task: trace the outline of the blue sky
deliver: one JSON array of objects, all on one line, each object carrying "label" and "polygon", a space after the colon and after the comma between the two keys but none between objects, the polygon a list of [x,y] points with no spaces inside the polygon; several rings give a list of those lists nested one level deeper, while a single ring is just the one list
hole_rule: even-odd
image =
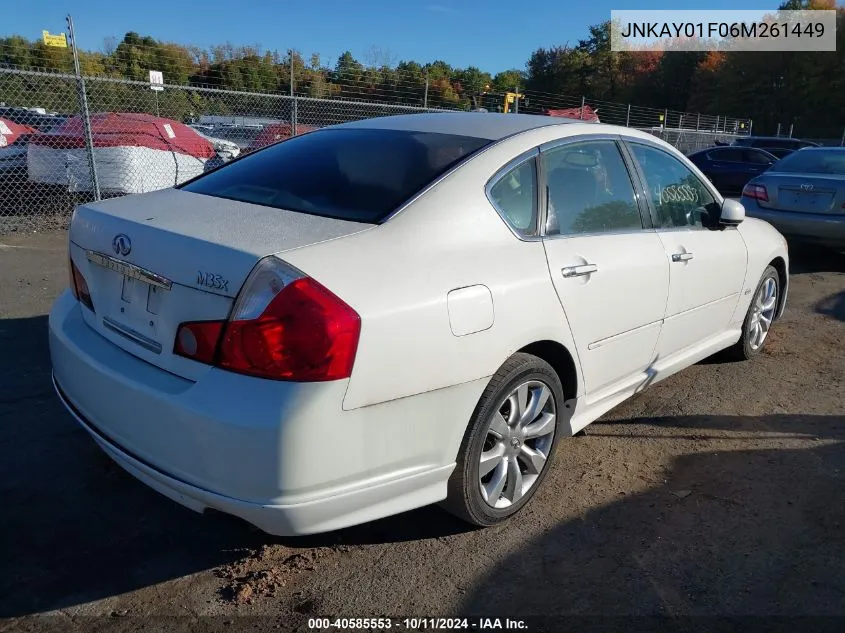
[{"label": "blue sky", "polygon": [[331,62],[346,49],[366,64],[374,46],[396,63],[402,59],[424,62],[441,59],[457,67],[474,65],[493,73],[511,68],[523,68],[531,53],[539,47],[576,42],[587,35],[588,26],[609,19],[611,9],[775,9],[779,0],[710,0],[695,2],[679,0],[562,0],[551,2],[500,0],[311,0],[225,0],[148,0],[119,2],[114,0],[43,0],[36,5],[22,0],[5,0],[0,23],[0,35],[18,34],[36,39],[44,28],[55,34],[65,29],[64,15],[71,10],[82,48],[101,49],[106,36],[122,37],[129,29],[167,41],[202,46],[230,42],[235,45],[261,45],[264,50],[298,49],[306,58],[315,52]]}]

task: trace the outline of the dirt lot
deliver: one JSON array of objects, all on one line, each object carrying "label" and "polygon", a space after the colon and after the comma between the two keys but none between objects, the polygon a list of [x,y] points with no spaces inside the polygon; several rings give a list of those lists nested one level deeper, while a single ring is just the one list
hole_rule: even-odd
[{"label": "dirt lot", "polygon": [[[370,616],[435,615],[525,616],[532,615],[845,615],[845,256],[793,249],[793,280],[786,318],[774,329],[765,354],[751,363],[703,362],[655,386],[588,427],[586,435],[562,442],[542,490],[516,521],[492,529],[473,531],[436,508],[428,508],[342,532],[299,540],[271,538],[231,518],[193,514],[144,487],[108,461],[62,408],[50,387],[45,314],[66,282],[64,233],[0,237],[0,564],[0,630],[41,628],[49,624],[69,630],[138,627],[138,616],[162,616],[158,622],[198,623],[207,614],[231,629],[245,624],[262,629],[304,627],[308,615]],[[273,619],[250,620],[250,615],[270,615]]]}]

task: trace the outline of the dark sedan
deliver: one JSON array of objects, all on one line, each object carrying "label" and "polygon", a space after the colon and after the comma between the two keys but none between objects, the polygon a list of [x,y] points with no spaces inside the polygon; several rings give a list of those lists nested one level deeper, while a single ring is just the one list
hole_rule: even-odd
[{"label": "dark sedan", "polygon": [[770,168],[778,159],[773,155],[761,149],[729,146],[723,146],[701,150],[687,156],[707,177],[722,194],[727,195],[740,193],[747,182]]},{"label": "dark sedan", "polygon": [[737,138],[733,143],[734,146],[751,147],[765,150],[780,159],[788,155],[797,150],[807,147],[818,147],[817,143],[801,139],[785,137],[747,136]]},{"label": "dark sedan", "polygon": [[845,250],[845,148],[820,147],[800,149],[781,160],[766,172],[749,182],[743,190],[741,201],[748,215],[766,220],[787,236],[828,245]]}]

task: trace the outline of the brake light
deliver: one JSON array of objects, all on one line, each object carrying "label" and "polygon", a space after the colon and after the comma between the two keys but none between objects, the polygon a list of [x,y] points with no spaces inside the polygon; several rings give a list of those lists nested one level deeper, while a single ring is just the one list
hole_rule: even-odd
[{"label": "brake light", "polygon": [[69,262],[70,287],[75,298],[92,311],[94,311],[94,307],[87,282],[71,258]]},{"label": "brake light", "polygon": [[742,195],[751,198],[767,202],[769,199],[767,190],[764,185],[756,184],[751,184],[749,183],[743,188]]},{"label": "brake light", "polygon": [[251,273],[239,295],[229,321],[183,323],[178,330],[174,353],[235,372],[269,379],[295,381],[329,381],[349,377],[354,363],[360,332],[360,317],[354,310],[322,285],[272,256],[261,261]]}]

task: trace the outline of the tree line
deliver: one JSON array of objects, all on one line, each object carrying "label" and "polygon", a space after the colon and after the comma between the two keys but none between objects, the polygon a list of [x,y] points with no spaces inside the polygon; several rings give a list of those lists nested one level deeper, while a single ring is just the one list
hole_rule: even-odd
[{"label": "tree line", "polygon": [[[476,67],[456,68],[441,60],[424,64],[412,61],[393,62],[389,56],[375,49],[365,64],[347,51],[330,66],[316,54],[306,58],[297,52],[264,51],[259,47],[223,45],[204,49],[165,42],[130,32],[119,41],[107,39],[102,51],[79,51],[81,70],[86,76],[147,81],[149,69],[162,71],[168,84],[258,93],[294,94],[305,97],[340,98],[414,106],[467,109],[481,105],[478,100],[483,92],[503,93],[517,89],[529,97],[521,112],[573,105],[584,94],[590,101],[628,103],[643,107],[753,118],[755,132],[774,132],[777,124],[794,125],[798,134],[810,137],[840,136],[845,120],[845,9],[838,9],[837,52],[708,52],[610,51],[610,23],[590,26],[588,37],[570,45],[536,49],[522,69],[491,74]],[[95,109],[122,109],[130,105],[179,119],[194,113],[278,115],[282,102],[187,90],[153,94],[124,84],[102,82],[88,89]],[[45,79],[0,73],[0,101],[13,105],[40,105],[61,111],[73,103],[75,87],[68,81],[46,86]],[[69,72],[73,70],[71,52],[15,35],[0,38],[0,67]],[[835,0],[788,0],[781,9],[835,9]]]}]

